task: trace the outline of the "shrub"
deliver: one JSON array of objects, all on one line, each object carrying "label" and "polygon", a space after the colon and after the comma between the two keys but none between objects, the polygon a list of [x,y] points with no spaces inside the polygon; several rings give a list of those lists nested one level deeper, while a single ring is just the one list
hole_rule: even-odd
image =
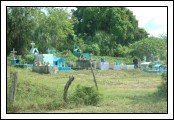
[{"label": "shrub", "polygon": [[34,55],[33,55],[27,54],[29,55],[25,55],[23,60],[24,64],[26,62],[28,64],[33,64],[34,62]]},{"label": "shrub", "polygon": [[162,76],[162,82],[160,86],[158,86],[158,94],[162,97],[166,98],[167,96],[167,75],[168,74],[164,73],[160,76]]},{"label": "shrub", "polygon": [[77,85],[74,94],[73,92],[72,100],[77,104],[93,105],[97,105],[99,102],[101,98],[101,96],[97,90],[93,87],[90,87]]},{"label": "shrub", "polygon": [[167,80],[167,73],[164,73],[161,75],[163,80]]}]

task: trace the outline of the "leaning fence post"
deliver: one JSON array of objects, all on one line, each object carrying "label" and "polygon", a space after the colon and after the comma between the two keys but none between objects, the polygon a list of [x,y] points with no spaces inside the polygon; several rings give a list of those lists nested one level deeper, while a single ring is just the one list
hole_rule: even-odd
[{"label": "leaning fence post", "polygon": [[93,76],[95,85],[97,90],[98,90],[97,82],[94,74],[92,66],[92,62],[90,62],[91,64],[91,69]]},{"label": "leaning fence post", "polygon": [[73,75],[72,77],[69,77],[69,82],[68,80],[64,88],[64,101],[67,102],[67,93],[68,89],[71,84],[71,83],[74,79]]},{"label": "leaning fence post", "polygon": [[11,98],[12,108],[14,106],[15,96],[16,91],[17,79],[17,72],[13,72],[15,73],[12,73],[12,87]]}]

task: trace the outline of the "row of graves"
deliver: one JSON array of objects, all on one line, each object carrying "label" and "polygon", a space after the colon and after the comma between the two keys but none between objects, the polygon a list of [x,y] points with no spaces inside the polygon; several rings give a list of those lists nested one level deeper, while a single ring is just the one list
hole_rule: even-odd
[{"label": "row of graves", "polygon": [[34,47],[35,45],[35,44],[33,41],[31,44],[32,48],[30,50],[30,55],[33,55],[34,57],[34,63],[32,64],[21,64],[21,59],[16,59],[15,54],[16,53],[18,52],[14,50],[16,49],[13,49],[12,54],[13,52],[13,59],[11,60],[11,64],[18,67],[32,67],[32,71],[41,73],[45,73],[56,74],[58,70],[66,71],[71,70],[71,67],[66,66],[66,64],[67,60],[63,58],[59,57],[58,58],[55,54],[56,50],[55,49],[51,50],[50,51],[49,47],[46,54],[39,54],[39,53],[38,49]]},{"label": "row of graves", "polygon": [[[159,74],[166,73],[167,71],[167,66],[161,63],[161,61],[159,60],[154,61],[152,60],[148,62],[146,60],[146,56],[143,56],[143,60],[138,66],[139,69],[145,72]],[[126,65],[122,64],[120,60],[116,61],[116,62],[115,66],[114,64],[109,64],[109,62],[105,61],[105,58],[101,58],[100,63],[97,63],[96,68],[102,70],[106,70],[110,69],[115,70],[130,70],[135,69],[133,64],[131,65]]]},{"label": "row of graves", "polygon": [[56,74],[58,70],[65,71],[71,70],[71,67],[66,66],[66,64],[67,60],[63,58],[59,57],[58,58],[55,54],[56,50],[55,49],[51,50],[48,47],[47,54],[39,54],[37,51],[39,50],[35,50],[37,49],[33,47],[33,44],[32,46],[32,50],[31,48],[30,53],[35,55],[35,59],[34,64],[32,68],[32,70],[36,72],[47,73]]},{"label": "row of graves", "polygon": [[167,66],[161,63],[161,61],[159,59],[155,61],[154,60],[153,55],[151,61],[147,62],[146,60],[146,56],[143,56],[143,61],[140,65],[140,69],[145,72],[159,74],[166,73],[167,71]]},{"label": "row of graves", "polygon": [[[116,64],[110,64],[103,58],[100,59],[100,62],[95,61],[97,60],[92,59],[92,55],[88,53],[80,53],[79,51],[79,47],[75,48],[73,52],[74,55],[79,58],[76,61],[76,67],[74,67],[72,68],[67,66],[67,60],[63,58],[59,57],[58,58],[55,54],[56,50],[54,49],[50,50],[49,47],[46,54],[40,54],[37,48],[33,47],[35,46],[35,43],[33,41],[31,44],[32,48],[30,50],[30,55],[33,55],[34,57],[34,63],[32,64],[21,64],[21,60],[20,58],[16,58],[15,53],[17,53],[14,48],[13,51],[11,51],[13,54],[13,59],[11,60],[11,64],[15,66],[24,67],[32,67],[32,71],[41,73],[45,73],[56,74],[58,70],[63,71],[68,71],[74,69],[74,70],[79,69],[91,69],[109,70],[109,69],[116,70],[129,70],[134,69],[134,65],[126,65],[122,64],[120,60],[116,61]],[[146,56],[144,56],[143,60],[144,60],[139,66],[143,71],[151,73],[160,73],[167,72],[167,68],[158,62],[146,62]]]},{"label": "row of graves", "polygon": [[97,64],[97,68],[101,70],[109,70],[107,69],[116,70],[129,70],[134,69],[134,65],[126,65],[122,64],[120,60],[116,61],[116,64],[109,64],[109,62],[105,61],[105,58],[101,58],[100,63]]},{"label": "row of graves", "polygon": [[[106,61],[105,58],[101,58],[100,61],[101,62],[96,62],[96,60],[93,60],[90,56],[90,59],[83,59],[79,58],[76,62],[76,67],[83,69],[89,69],[90,65],[91,65],[93,69],[107,70],[111,69],[112,70],[130,70],[135,69],[135,66],[133,64],[127,65],[124,64],[120,61],[122,60],[117,60],[115,64],[108,64],[110,63]],[[146,55],[145,57],[144,55],[143,60],[138,66],[139,69],[145,72],[159,74],[166,73],[167,71],[167,66],[163,64],[162,64],[160,60],[152,61],[154,60],[147,62],[146,59]]]},{"label": "row of graves", "polygon": [[89,69],[91,67],[94,69],[106,70],[110,69],[115,70],[120,70],[125,69],[127,70],[134,69],[134,65],[124,65],[120,62],[122,61],[117,61],[115,65],[113,64],[109,64],[109,62],[105,61],[105,58],[101,58],[100,62],[97,63],[96,60],[95,61],[92,57],[92,54],[86,53],[80,53],[80,49],[79,47],[75,47],[73,53],[77,58],[78,56],[78,60],[76,60],[76,69]]}]

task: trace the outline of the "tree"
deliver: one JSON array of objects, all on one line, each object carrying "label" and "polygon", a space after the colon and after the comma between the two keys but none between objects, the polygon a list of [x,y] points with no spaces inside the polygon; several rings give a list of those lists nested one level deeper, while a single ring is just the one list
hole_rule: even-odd
[{"label": "tree", "polygon": [[159,33],[159,38],[160,38],[167,41],[167,34],[163,33],[161,33],[160,35]]},{"label": "tree", "polygon": [[72,34],[74,33],[73,28],[73,23],[71,19],[70,20],[70,15],[67,11],[62,8],[45,8],[45,11],[47,11],[47,13],[45,16],[41,21],[39,26],[38,27],[35,32],[35,40],[38,45],[39,49],[43,52],[45,52],[48,47],[53,47],[56,49],[60,50],[69,49],[69,48],[68,44],[72,45],[73,41],[72,39],[69,39]]},{"label": "tree", "polygon": [[8,7],[7,10],[7,55],[11,53],[9,52],[14,48],[16,49],[18,53],[16,54],[23,54],[27,51],[27,47],[28,47],[33,35],[33,31],[35,27],[36,23],[35,24],[35,19],[33,15],[33,14],[36,9],[36,8],[29,7],[23,8],[25,7]]},{"label": "tree", "polygon": [[132,50],[131,54],[132,56],[136,56],[142,59],[145,54],[147,58],[147,61],[149,61],[153,58],[151,58],[152,56],[153,54],[153,56],[165,61],[167,60],[167,45],[166,41],[163,40],[163,39],[152,37],[148,38],[147,38],[140,41],[138,41],[130,45],[130,47]]},{"label": "tree", "polygon": [[[148,37],[148,33],[143,29],[142,28],[138,28],[138,22],[132,12],[128,9],[124,7],[78,7],[76,8],[78,9],[73,12],[73,17],[77,19],[74,25],[74,29],[77,36],[80,35],[84,36],[85,45],[86,44],[92,45],[89,43],[97,43],[100,48],[100,53],[104,55],[113,55],[117,54],[116,47],[119,44],[123,46],[126,46],[134,42]],[[99,37],[99,36],[103,36],[104,37]],[[99,41],[98,37],[99,38],[101,39]],[[103,44],[105,45],[103,47],[102,43]]]},{"label": "tree", "polygon": [[139,29],[136,31],[135,39],[138,40],[145,39],[143,38],[148,38],[149,33],[146,32],[145,29],[141,28],[137,28]]},{"label": "tree", "polygon": [[33,40],[35,42],[40,52],[44,53],[49,48],[54,48],[58,50],[62,50],[72,48],[74,43],[73,39],[71,39],[72,34],[74,33],[73,28],[73,21],[71,20],[71,16],[68,12],[68,11],[62,8],[56,8],[50,7],[52,8],[38,7],[11,7],[7,8],[7,56],[14,47],[18,52],[18,54],[22,54],[23,55],[29,53],[29,49],[31,48],[30,44]]}]

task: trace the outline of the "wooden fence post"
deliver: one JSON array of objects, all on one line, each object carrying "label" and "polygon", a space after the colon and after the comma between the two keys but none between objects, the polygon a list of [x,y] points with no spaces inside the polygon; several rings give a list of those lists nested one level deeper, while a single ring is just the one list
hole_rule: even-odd
[{"label": "wooden fence post", "polygon": [[92,65],[92,61],[91,64],[91,69],[93,76],[95,85],[98,91],[98,87],[97,84],[93,70]]},{"label": "wooden fence post", "polygon": [[70,79],[69,80],[66,84],[64,88],[64,101],[67,102],[67,93],[68,89],[71,84],[71,83],[74,79],[74,77],[72,76],[68,78]]},{"label": "wooden fence post", "polygon": [[13,72],[15,73],[12,73],[12,87],[11,98],[12,108],[14,106],[15,96],[16,91],[17,79],[17,72]]}]

